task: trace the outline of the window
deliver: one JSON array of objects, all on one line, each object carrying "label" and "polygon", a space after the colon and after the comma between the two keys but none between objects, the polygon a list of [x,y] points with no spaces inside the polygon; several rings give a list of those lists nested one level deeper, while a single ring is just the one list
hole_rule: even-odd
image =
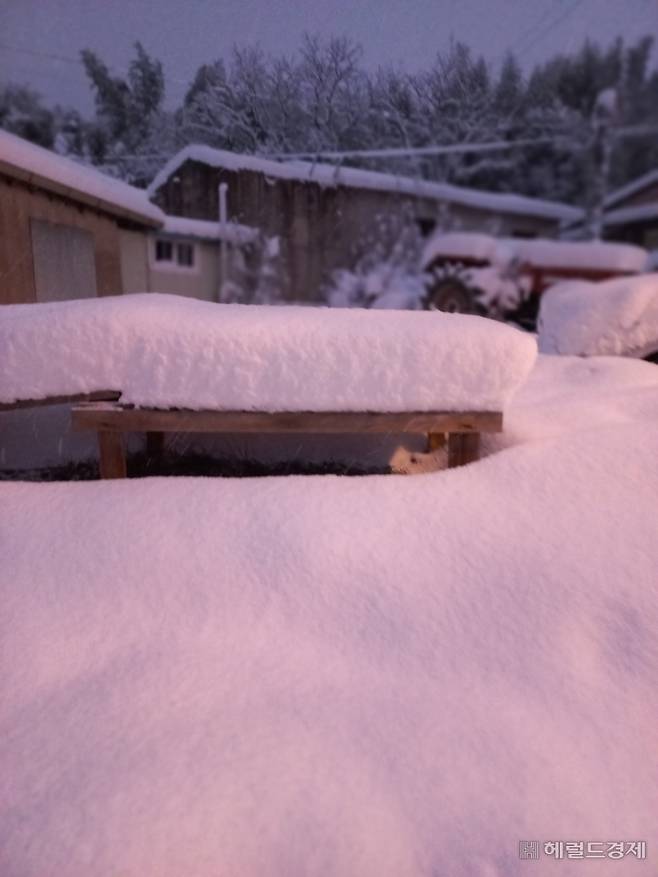
[{"label": "window", "polygon": [[180,266],[189,267],[193,267],[194,263],[194,249],[192,244],[188,243],[179,243],[177,246],[177,261]]},{"label": "window", "polygon": [[165,261],[169,262],[173,260],[173,245],[171,241],[159,239],[156,242],[156,250],[155,257],[157,262]]},{"label": "window", "polygon": [[185,242],[177,242],[164,238],[157,238],[155,242],[155,262],[163,268],[172,269],[179,267],[183,269],[190,269],[194,268],[195,260],[195,247],[193,243]]}]

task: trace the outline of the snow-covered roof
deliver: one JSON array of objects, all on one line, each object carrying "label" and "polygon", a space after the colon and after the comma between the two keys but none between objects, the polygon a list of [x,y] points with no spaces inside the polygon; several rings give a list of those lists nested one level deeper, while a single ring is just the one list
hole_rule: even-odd
[{"label": "snow-covered roof", "polygon": [[160,232],[168,235],[214,241],[220,240],[239,245],[247,244],[255,240],[258,234],[258,229],[232,222],[224,223],[164,215],[164,224]]},{"label": "snow-covered roof", "polygon": [[104,174],[97,170],[43,148],[5,131],[0,131],[0,172],[25,182],[84,203],[99,210],[152,227],[160,227],[164,215],[158,207],[150,202],[147,192]]},{"label": "snow-covered roof", "polygon": [[603,221],[604,225],[611,226],[626,224],[630,224],[654,219],[658,219],[658,200],[653,203],[638,204],[626,207],[622,207],[609,211],[604,214]]},{"label": "snow-covered roof", "polygon": [[654,169],[608,194],[604,202],[606,207],[612,206],[651,185],[658,184],[658,169]]},{"label": "snow-covered roof", "polygon": [[496,238],[485,234],[465,232],[434,233],[428,241],[423,253],[423,265],[428,265],[437,257],[465,258],[497,264],[507,264],[513,257],[537,267],[611,271],[632,274],[646,269],[648,258],[647,250],[631,244],[592,241],[582,242],[539,239]]},{"label": "snow-covered roof", "polygon": [[170,159],[155,177],[147,190],[152,196],[187,160],[231,171],[253,171],[271,178],[316,183],[323,187],[346,187],[391,192],[461,205],[494,212],[547,218],[559,221],[578,220],[583,213],[580,209],[561,203],[532,198],[516,194],[492,193],[392,174],[328,164],[298,161],[277,161],[256,156],[239,154],[202,145],[194,144],[187,146]]}]

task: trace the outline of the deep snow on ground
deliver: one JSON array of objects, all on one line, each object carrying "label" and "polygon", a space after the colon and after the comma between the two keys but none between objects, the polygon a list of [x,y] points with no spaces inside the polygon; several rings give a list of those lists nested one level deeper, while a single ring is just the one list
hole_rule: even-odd
[{"label": "deep snow on ground", "polygon": [[[658,368],[629,360],[543,357],[508,413],[508,429],[487,458],[463,469],[417,477],[145,480],[137,483],[0,484],[2,694],[0,752],[0,873],[16,877],[282,875],[436,875],[492,877],[562,873],[584,875],[654,873],[657,852],[658,638],[656,499],[658,492]],[[648,860],[518,861],[518,841],[523,840],[648,841]]]},{"label": "deep snow on ground", "polygon": [[140,406],[276,410],[366,410],[385,411],[442,410],[500,410],[527,376],[537,356],[535,339],[508,326],[465,315],[319,308],[224,305],[152,293],[80,301],[4,306],[0,311],[0,401],[33,399],[103,390],[122,390],[122,401]]},{"label": "deep snow on ground", "polygon": [[550,289],[542,296],[538,322],[538,339],[540,351],[547,353],[594,356],[623,355],[641,358],[658,353],[658,273],[598,282],[574,281],[560,283]]}]

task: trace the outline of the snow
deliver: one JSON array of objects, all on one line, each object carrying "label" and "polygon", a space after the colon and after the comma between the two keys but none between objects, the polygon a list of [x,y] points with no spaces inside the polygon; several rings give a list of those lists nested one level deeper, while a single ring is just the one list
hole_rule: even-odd
[{"label": "snow", "polygon": [[261,174],[273,180],[279,179],[303,182],[314,182],[323,187],[342,186],[388,192],[430,199],[499,212],[548,218],[562,221],[575,220],[582,218],[582,210],[564,204],[513,194],[492,193],[385,173],[315,162],[293,161],[282,162],[251,155],[239,154],[194,143],[185,147],[164,166],[150,184],[148,191],[152,196],[187,160],[230,171],[250,171]]},{"label": "snow", "polygon": [[578,242],[572,241],[530,240],[509,240],[504,243],[509,247],[513,247],[516,257],[533,265],[549,268],[564,268],[605,271],[624,273],[634,273],[642,271],[646,268],[648,257],[647,251],[641,247],[629,244],[596,241]]},{"label": "snow", "polygon": [[658,699],[655,498],[658,491],[658,368],[629,360],[543,357],[512,403],[498,453],[460,470],[408,478],[148,479],[139,482],[70,484],[0,484],[0,640],[3,644],[0,757],[3,873],[25,876],[101,877],[326,874],[513,877],[526,874],[634,874],[644,864],[629,857],[618,863],[519,861],[519,840],[647,841],[649,860],[656,854],[658,783],[654,770]]},{"label": "snow", "polygon": [[514,259],[536,267],[594,270],[636,273],[645,269],[648,261],[647,251],[636,245],[595,241],[579,242],[536,239],[496,238],[485,234],[464,232],[443,233],[438,232],[429,239],[423,253],[423,265],[427,266],[437,258],[468,259],[490,262],[494,264],[505,265]]},{"label": "snow", "polygon": [[165,215],[164,224],[161,232],[174,236],[189,238],[195,238],[203,240],[220,240],[239,245],[251,244],[258,236],[258,230],[247,226],[232,222],[224,223]]},{"label": "snow", "polygon": [[422,254],[422,265],[427,266],[438,257],[446,257],[454,259],[467,259],[481,261],[494,261],[497,257],[498,240],[490,235],[473,232],[436,232],[427,241]]},{"label": "snow", "polygon": [[646,203],[629,206],[606,211],[603,217],[603,222],[605,226],[623,225],[627,223],[642,222],[646,220],[653,220],[658,218],[658,202]]},{"label": "snow", "polygon": [[0,348],[3,360],[0,372],[0,402],[114,389],[122,390],[122,401],[140,406],[261,410],[501,410],[532,368],[537,353],[534,338],[507,326],[471,316],[376,310],[224,305],[150,293],[134,295],[30,305],[8,305],[0,309]]},{"label": "snow", "polygon": [[654,169],[622,186],[607,195],[604,203],[606,207],[610,207],[634,195],[648,187],[658,183],[658,169]]},{"label": "snow", "polygon": [[658,351],[658,274],[649,274],[638,277],[617,279],[596,283],[578,281],[561,283],[549,289],[542,297],[539,318],[539,347],[542,352],[590,356],[597,355],[620,355],[642,357]]},{"label": "snow", "polygon": [[150,202],[146,191],[138,189],[89,167],[31,143],[5,131],[0,130],[0,167],[8,168],[10,173],[37,185],[54,185],[56,191],[71,190],[86,201],[101,209],[113,212],[117,209],[133,214],[149,225],[159,227],[164,219],[164,214],[158,207]]}]

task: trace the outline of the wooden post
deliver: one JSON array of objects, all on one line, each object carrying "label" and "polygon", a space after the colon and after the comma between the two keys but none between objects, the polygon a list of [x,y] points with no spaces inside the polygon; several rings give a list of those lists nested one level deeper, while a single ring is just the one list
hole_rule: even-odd
[{"label": "wooden post", "polygon": [[127,477],[126,459],[123,444],[122,434],[120,432],[102,431],[98,431],[98,439],[100,455],[100,474],[102,479],[110,479],[123,478]]},{"label": "wooden post", "polygon": [[476,432],[470,433],[450,433],[448,439],[448,467],[451,468],[464,465],[476,461],[479,457],[480,434]]},{"label": "wooden post", "polygon": [[431,453],[443,447],[445,443],[445,434],[440,432],[436,433],[428,433],[427,438],[427,444],[426,453]]}]

